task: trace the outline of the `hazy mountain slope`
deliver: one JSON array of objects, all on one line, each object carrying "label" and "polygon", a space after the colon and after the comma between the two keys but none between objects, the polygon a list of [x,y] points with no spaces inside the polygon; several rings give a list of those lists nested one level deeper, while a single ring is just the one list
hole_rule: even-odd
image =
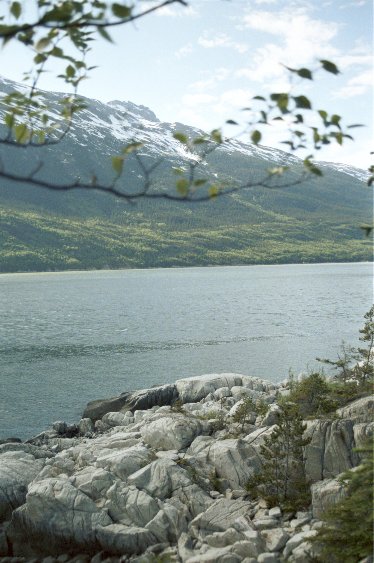
[{"label": "hazy mountain slope", "polygon": [[[203,204],[140,200],[134,206],[96,192],[79,192],[59,193],[0,180],[0,271],[117,267],[146,267],[184,265],[356,260],[371,260],[370,242],[364,239],[358,225],[371,220],[372,196],[364,181],[364,172],[353,167],[324,164],[324,176],[290,188],[279,190],[251,189]],[[112,178],[110,156],[119,153],[123,145],[133,139],[144,141],[143,158],[149,163],[158,159],[162,161],[153,179],[157,190],[170,189],[176,181],[172,166],[184,166],[193,156],[171,136],[175,130],[194,136],[202,132],[184,125],[160,122],[150,109],[127,102],[112,102],[104,104],[95,100],[87,100],[88,108],[77,114],[71,133],[59,145],[38,149],[16,150],[1,146],[2,160],[13,170],[22,173],[30,171],[37,161],[44,162],[40,177],[63,183],[79,176],[88,182],[93,173],[103,182]],[[286,162],[291,166],[291,177],[296,177],[300,169],[300,161],[283,152],[263,147],[254,147],[236,141],[213,152],[203,165],[203,173],[210,178],[224,179],[231,185],[257,177],[271,166]],[[126,163],[126,181],[130,189],[139,189],[143,181],[139,167],[131,155]],[[9,81],[1,81],[0,92],[20,87]],[[56,94],[45,94],[51,106],[57,100]]]}]

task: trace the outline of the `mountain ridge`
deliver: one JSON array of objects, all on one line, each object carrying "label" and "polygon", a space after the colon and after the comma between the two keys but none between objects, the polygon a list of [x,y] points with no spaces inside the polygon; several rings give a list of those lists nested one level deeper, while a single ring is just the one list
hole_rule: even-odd
[{"label": "mountain ridge", "polygon": [[[0,271],[85,269],[109,267],[154,267],[294,262],[371,260],[370,241],[362,236],[359,225],[370,221],[372,196],[363,182],[367,174],[351,166],[321,162],[324,178],[308,180],[301,185],[283,189],[252,188],[205,203],[176,203],[140,200],[134,207],[102,193],[81,191],[59,193],[2,180],[0,187]],[[87,108],[77,113],[68,136],[55,146],[19,151],[2,146],[2,158],[17,173],[26,173],[38,159],[44,163],[39,177],[49,181],[65,183],[79,176],[88,183],[95,173],[100,183],[110,182],[113,175],[110,156],[119,154],[123,145],[134,140],[144,142],[140,153],[146,164],[161,161],[152,179],[155,190],[164,191],[175,185],[174,167],[188,168],[190,160],[196,157],[172,136],[178,130],[190,136],[202,135],[202,131],[187,125],[161,122],[150,108],[132,103],[115,100],[107,103],[86,98]],[[302,168],[300,159],[287,153],[267,147],[250,145],[234,140],[215,150],[200,165],[202,174],[212,181],[222,181],[232,185],[239,185],[263,175],[270,166],[288,163],[290,179],[295,179]],[[142,171],[133,155],[129,155],[125,168],[127,186],[134,191],[139,190],[144,182]],[[0,80],[0,92],[18,87],[14,82]],[[59,94],[46,92],[46,100],[51,107]]]}]

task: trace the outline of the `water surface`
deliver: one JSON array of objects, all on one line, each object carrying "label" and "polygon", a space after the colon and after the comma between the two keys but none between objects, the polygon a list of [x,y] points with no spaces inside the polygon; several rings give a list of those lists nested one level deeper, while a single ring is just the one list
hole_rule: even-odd
[{"label": "water surface", "polygon": [[78,421],[88,400],[116,395],[124,391],[170,382],[182,377],[227,371],[259,376],[274,381],[286,378],[290,368],[297,373],[315,366],[315,356],[334,358],[341,340],[357,344],[358,330],[363,324],[363,315],[370,308],[372,299],[372,265],[366,263],[335,264],[225,267],[28,274],[8,274],[0,276],[0,361],[0,437],[13,435],[28,437],[44,429],[54,420]]}]

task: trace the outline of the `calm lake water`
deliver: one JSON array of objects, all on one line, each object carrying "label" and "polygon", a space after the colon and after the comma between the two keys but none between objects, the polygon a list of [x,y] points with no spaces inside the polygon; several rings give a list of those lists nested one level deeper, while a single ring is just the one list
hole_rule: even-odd
[{"label": "calm lake water", "polygon": [[121,392],[174,381],[182,377],[228,371],[258,376],[275,381],[286,378],[290,368],[297,373],[315,365],[315,356],[334,358],[342,340],[356,345],[364,314],[370,308],[372,299],[372,265],[365,263],[348,264],[296,265],[171,269],[34,274],[9,274],[0,276],[0,437],[14,436],[29,437],[44,429],[55,420],[77,421],[89,400],[117,395]]}]

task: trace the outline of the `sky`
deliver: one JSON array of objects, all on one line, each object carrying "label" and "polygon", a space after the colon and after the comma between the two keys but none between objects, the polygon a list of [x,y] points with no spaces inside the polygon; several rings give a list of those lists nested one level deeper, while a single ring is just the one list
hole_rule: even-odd
[{"label": "sky", "polygon": [[[113,44],[101,39],[94,43],[87,62],[97,66],[80,88],[80,94],[107,102],[115,99],[134,102],[151,108],[162,121],[185,123],[208,131],[221,126],[229,119],[235,119],[244,125],[246,114],[242,109],[251,105],[253,96],[290,90],[290,75],[283,66],[316,68],[318,59],[328,59],[337,64],[342,73],[337,77],[324,72],[316,73],[314,82],[304,81],[299,87],[312,100],[314,108],[342,115],[346,124],[365,124],[365,128],[351,129],[356,141],[347,141],[342,147],[331,145],[314,155],[320,160],[340,162],[367,169],[371,163],[370,151],[374,150],[372,139],[372,86],[373,82],[372,5],[370,0],[321,0],[314,2],[303,0],[190,0],[187,9],[180,5],[167,6],[153,15],[112,30]],[[30,63],[24,48],[11,43],[0,51],[0,71],[3,76],[21,82],[23,72],[29,70]],[[64,91],[64,85],[51,70],[43,76],[42,87],[48,90]],[[275,126],[268,128],[262,144],[284,149],[278,142],[284,137]],[[229,135],[238,133],[236,128],[226,126],[224,132]]]}]

